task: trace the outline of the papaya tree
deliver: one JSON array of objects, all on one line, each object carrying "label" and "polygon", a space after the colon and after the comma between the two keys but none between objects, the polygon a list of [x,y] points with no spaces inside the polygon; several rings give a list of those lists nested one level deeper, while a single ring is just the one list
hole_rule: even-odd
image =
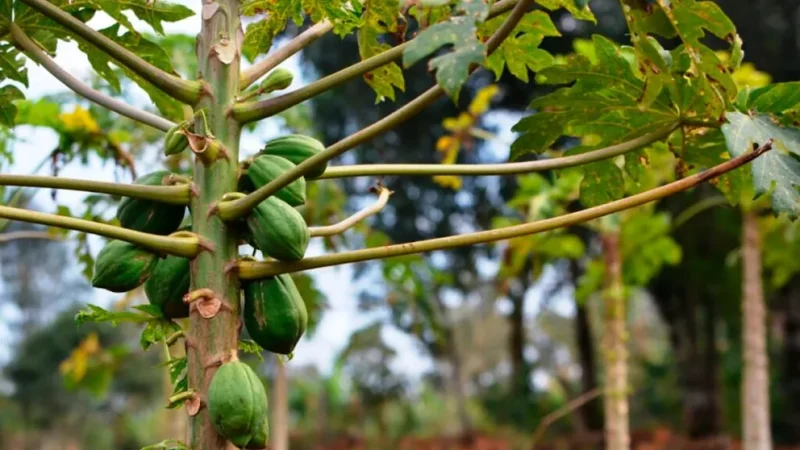
[{"label": "papaya tree", "polygon": [[[194,11],[162,0],[134,0],[122,3],[99,0],[3,0],[0,4],[1,75],[0,122],[13,128],[27,79],[26,60],[39,64],[73,91],[100,106],[163,133],[164,155],[188,154],[193,162],[187,174],[161,170],[141,175],[131,184],[31,175],[0,174],[1,185],[73,190],[123,197],[112,223],[1,206],[0,217],[102,236],[110,240],[96,257],[92,285],[114,292],[126,292],[143,285],[150,303],[119,314],[93,306],[78,315],[78,321],[126,320],[143,323],[142,344],[184,342],[187,357],[171,359],[168,366],[176,390],[167,403],[184,407],[191,421],[187,439],[156,444],[157,448],[225,449],[229,443],[241,448],[265,448],[269,435],[266,389],[250,367],[238,359],[239,349],[290,355],[308,325],[308,310],[290,274],[319,268],[519,238],[586,222],[652,202],[722,176],[721,190],[740,189],[742,180],[728,175],[753,160],[755,193],[770,193],[774,210],[795,216],[799,206],[796,189],[800,168],[788,152],[798,154],[796,120],[799,90],[791,83],[739,91],[730,74],[743,60],[742,44],[733,25],[714,2],[691,0],[622,0],[633,45],[624,48],[601,36],[593,36],[594,58],[578,55],[559,59],[538,48],[543,39],[559,35],[547,11],[566,9],[578,20],[595,21],[586,0],[457,0],[444,2],[204,0],[197,5],[196,74],[180,77],[166,52],[137,30],[131,15],[162,35],[164,23],[188,19]],[[305,202],[309,185],[345,177],[506,176],[574,167],[582,177],[579,198],[585,209],[555,217],[462,234],[305,257],[310,239],[338,235],[383,209],[402,185],[375,185],[376,203],[335,224],[307,224],[298,210]],[[440,99],[458,102],[463,85],[481,66],[499,76],[507,71],[529,83],[529,71],[537,71],[536,81],[554,90],[531,104],[533,112],[514,127],[520,136],[511,147],[511,158],[523,161],[495,164],[408,164],[328,165],[329,161],[389,131]],[[386,117],[328,146],[310,136],[290,134],[266,142],[253,159],[239,160],[242,133],[251,127],[359,76],[376,91],[377,101],[392,100],[405,87],[404,70],[428,58],[437,83]],[[263,96],[288,88],[288,77],[279,65],[326,33],[357,35],[362,61],[283,95]],[[123,75],[146,91],[157,111],[139,109],[74,77],[52,59],[60,42],[73,42],[86,54],[94,72],[115,87]],[[642,148],[666,141],[681,165],[679,180],[625,197],[623,172],[648,170]],[[272,50],[272,39],[290,23],[314,23],[284,45]],[[707,34],[721,40],[733,56],[724,62],[707,45]],[[100,12],[112,18],[113,25],[97,30],[86,23]],[[708,142],[721,139],[726,151],[708,151]],[[244,327],[254,342],[238,341]],[[612,448],[625,448],[626,439],[614,439]],[[250,256],[246,244],[260,252],[260,259]],[[660,37],[677,44],[667,50]]]}]

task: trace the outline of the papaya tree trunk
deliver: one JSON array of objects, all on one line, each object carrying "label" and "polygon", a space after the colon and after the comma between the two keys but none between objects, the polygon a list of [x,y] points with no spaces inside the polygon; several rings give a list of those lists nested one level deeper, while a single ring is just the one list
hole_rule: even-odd
[{"label": "papaya tree trunk", "polygon": [[756,213],[746,211],[743,218],[742,239],[742,284],[743,348],[742,420],[743,426],[743,450],[772,450],[772,442],[770,426],[769,376],[766,340],[766,312],[761,273],[761,246]]},{"label": "papaya tree trunk", "polygon": [[607,450],[626,450],[630,449],[629,412],[627,393],[628,372],[627,361],[626,300],[624,294],[622,275],[622,264],[618,232],[602,234],[602,240],[606,271],[605,279],[604,304],[605,334],[603,347],[605,378],[604,410],[605,414],[605,438]]},{"label": "papaya tree trunk", "polygon": [[[240,288],[237,278],[225,270],[228,262],[236,260],[238,247],[235,234],[217,215],[208,213],[224,194],[236,191],[240,125],[227,113],[238,91],[242,32],[239,13],[240,2],[236,0],[217,0],[211,3],[204,3],[201,31],[198,35],[196,44],[199,76],[206,81],[211,92],[203,96],[196,107],[204,110],[209,130],[223,147],[220,158],[210,161],[196,157],[193,180],[196,194],[192,199],[192,230],[208,242],[209,249],[200,253],[191,266],[191,290],[209,289],[224,305],[215,316],[209,319],[203,318],[196,309],[192,310],[187,342],[189,388],[197,393],[201,401],[205,401],[208,387],[220,363],[236,354],[239,330]],[[197,415],[191,418],[188,443],[191,450],[223,450],[226,446],[226,440],[218,435],[211,424],[207,407],[202,407]],[[194,133],[205,135],[206,131],[202,116],[197,114]]]},{"label": "papaya tree trunk", "polygon": [[288,383],[285,365],[277,360],[276,371],[276,376],[274,382],[272,396],[272,422],[270,427],[271,435],[271,446],[270,450],[289,450],[289,444],[288,404]]}]

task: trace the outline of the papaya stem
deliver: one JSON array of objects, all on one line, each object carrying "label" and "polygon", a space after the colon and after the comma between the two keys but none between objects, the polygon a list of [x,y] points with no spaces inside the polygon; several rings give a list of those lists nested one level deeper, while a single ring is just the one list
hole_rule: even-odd
[{"label": "papaya stem", "polygon": [[167,186],[157,186],[117,183],[47,176],[0,174],[0,186],[17,186],[60,189],[97,193],[155,201],[163,203],[179,205],[188,205],[190,198],[190,188],[188,184],[175,184]]},{"label": "papaya stem", "polygon": [[61,67],[37,45],[34,41],[29,38],[19,26],[12,22],[9,27],[11,37],[24,51],[31,59],[40,64],[52,75],[77,94],[96,104],[128,118],[165,132],[172,128],[175,124],[169,120],[146,111],[141,110],[90,87],[73,76]]},{"label": "papaya stem", "polygon": [[666,138],[680,126],[676,123],[668,125],[660,129],[625,142],[575,155],[521,162],[489,164],[371,164],[330,167],[317,179],[326,179],[365,176],[390,176],[394,175],[411,176],[426,176],[449,175],[467,176],[510,175],[522,174],[567,168],[616,157]]},{"label": "papaya stem", "polygon": [[183,337],[185,333],[184,330],[179,330],[166,338],[165,343],[167,347],[174,345],[177,340]]},{"label": "papaya stem", "polygon": [[342,233],[369,217],[378,213],[384,209],[387,204],[392,191],[382,186],[377,188],[379,194],[379,198],[375,203],[364,208],[346,219],[334,224],[326,226],[309,227],[310,237],[321,237],[337,235]]},{"label": "papaya stem", "polygon": [[172,396],[168,397],[168,404],[173,405],[179,402],[188,400],[198,394],[193,390],[186,390],[188,391],[181,392]]},{"label": "papaya stem", "polygon": [[183,303],[191,303],[201,299],[208,298],[212,298],[217,295],[212,290],[207,288],[200,288],[202,289],[197,289],[186,294],[183,298]]},{"label": "papaya stem", "polygon": [[173,98],[187,104],[194,104],[200,99],[204,92],[204,87],[202,83],[195,81],[189,81],[168,73],[149,63],[137,55],[123,47],[114,41],[88,26],[65,11],[45,0],[20,0],[32,8],[93,45],[99,50],[114,58],[118,62],[146,80]]},{"label": "papaya stem", "polygon": [[260,279],[281,274],[331,266],[386,258],[499,241],[535,234],[556,229],[572,226],[658,200],[693,187],[737,168],[753,160],[771,149],[773,144],[769,142],[756,150],[744,154],[699,173],[648,191],[598,206],[552,218],[497,229],[407,243],[358,250],[303,259],[295,262],[264,261],[260,262],[239,261],[238,273],[239,279],[246,280]]},{"label": "papaya stem", "polygon": [[81,219],[5,206],[0,206],[0,218],[49,226],[88,233],[128,242],[157,253],[162,253],[189,258],[193,258],[202,252],[201,239],[195,235],[182,237],[156,235],[107,224]]},{"label": "papaya stem", "polygon": [[240,89],[243,90],[292,56],[332,30],[333,26],[328,20],[324,20],[315,24],[294,38],[282,47],[271,53],[263,59],[241,73],[240,82]]},{"label": "papaya stem", "polygon": [[[268,99],[256,102],[238,103],[231,108],[232,115],[243,124],[259,120],[273,116],[339,85],[390,63],[400,58],[411,41],[408,41],[339,71],[291,92]],[[519,4],[517,0],[506,0],[497,2],[490,7],[489,18],[497,16],[506,12]],[[515,17],[513,21],[515,26],[519,19]],[[521,3],[528,3],[527,0],[522,0]],[[495,49],[490,47],[489,53]],[[527,7],[522,13],[527,12]]]}]

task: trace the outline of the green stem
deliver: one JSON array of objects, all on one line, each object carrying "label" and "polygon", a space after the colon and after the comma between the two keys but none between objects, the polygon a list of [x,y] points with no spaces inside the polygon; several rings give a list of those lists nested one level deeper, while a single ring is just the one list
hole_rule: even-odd
[{"label": "green stem", "polygon": [[25,175],[6,175],[0,174],[0,186],[19,186],[70,190],[115,195],[141,199],[151,200],[163,203],[181,205],[188,205],[190,198],[190,187],[186,184],[181,184],[169,186],[153,186],[133,184],[126,184],[47,176]]},{"label": "green stem", "polygon": [[696,216],[709,209],[729,204],[729,201],[723,196],[715,196],[700,200],[684,210],[672,221],[672,229],[673,231],[679,228]]},{"label": "green stem", "polygon": [[678,128],[678,124],[671,124],[663,128],[622,143],[584,153],[563,157],[513,163],[481,164],[376,164],[329,167],[319,179],[325,179],[364,176],[389,176],[393,175],[414,176],[456,175],[463,176],[511,175],[545,171],[572,167],[615,157],[664,139]]},{"label": "green stem", "polygon": [[240,279],[246,280],[263,278],[283,273],[295,272],[323,267],[359,262],[480,244],[515,238],[571,226],[658,200],[693,187],[737,168],[751,161],[771,149],[771,145],[766,145],[754,151],[746,153],[700,173],[648,191],[602,205],[552,218],[491,230],[401,244],[372,248],[308,258],[295,262],[282,262],[272,261],[260,262],[240,261],[238,265]]},{"label": "green stem", "polygon": [[129,242],[155,252],[168,254],[190,258],[194,257],[201,253],[202,248],[199,237],[177,237],[156,235],[87,220],[27,210],[5,206],[0,206],[0,218],[44,225],[88,233]]},{"label": "green stem", "polygon": [[161,70],[85,24],[57,6],[45,0],[20,0],[24,3],[90,43],[116,60],[121,64],[128,68],[172,97],[187,104],[195,104],[205,91],[201,82],[185,80]]},{"label": "green stem", "polygon": [[189,390],[176,394],[168,398],[168,404],[173,405],[178,402],[188,400],[195,396],[196,392],[192,390]]},{"label": "green stem", "polygon": [[[270,117],[343,83],[399,59],[410,42],[408,41],[379,54],[325,77],[297,90],[275,97],[257,102],[239,103],[233,106],[232,111],[233,116],[242,123],[246,123]],[[513,23],[510,29],[499,28],[494,35],[503,32],[502,38],[494,41],[487,41],[487,48],[489,53],[495,50],[497,45],[508,35],[522,16],[509,17],[505,24]],[[502,14],[517,5],[517,0],[506,0],[493,4],[490,10],[489,18]],[[523,15],[527,10],[521,10]],[[522,1],[527,4],[527,0]]]},{"label": "green stem", "polygon": [[332,225],[325,226],[309,227],[309,232],[311,237],[320,237],[337,235],[342,233],[369,217],[381,211],[386,205],[392,192],[388,189],[384,187],[380,187],[378,200],[373,204],[364,208],[342,221]]},{"label": "green stem", "polygon": [[52,75],[77,94],[101,106],[133,120],[163,131],[167,131],[176,124],[168,120],[143,110],[138,109],[128,104],[92,88],[74,77],[62,68],[51,58],[14,23],[11,23],[9,28],[12,38],[25,52],[31,59],[39,63]]},{"label": "green stem", "polygon": [[291,40],[287,44],[266,56],[266,57],[241,73],[240,80],[240,90],[244,90],[252,84],[277,66],[333,29],[333,25],[329,21],[325,20],[312,26]]}]

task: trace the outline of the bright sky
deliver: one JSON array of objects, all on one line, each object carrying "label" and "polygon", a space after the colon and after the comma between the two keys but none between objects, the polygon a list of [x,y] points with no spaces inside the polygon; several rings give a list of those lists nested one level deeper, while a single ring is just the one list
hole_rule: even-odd
[{"label": "bright sky", "polygon": [[[330,307],[312,339],[304,338],[295,350],[295,359],[289,364],[295,366],[310,364],[318,366],[325,373],[331,369],[333,359],[346,343],[351,332],[379,318],[376,314],[365,314],[357,310],[357,294],[351,279],[351,268],[344,267],[320,269],[311,272],[328,297]],[[15,152],[16,163],[10,169],[11,173],[29,173],[47,154],[56,144],[57,135],[38,129],[27,128],[19,131],[20,141]],[[432,367],[430,361],[422,356],[419,348],[410,337],[396,329],[386,328],[384,332],[385,339],[398,350],[395,369],[415,378]],[[61,43],[56,61],[79,79],[89,80],[91,69],[85,56],[75,46]],[[65,91],[64,87],[45,70],[28,62],[30,84],[25,95],[29,98]],[[103,167],[96,161],[91,161],[88,167],[71,166],[62,172],[62,176],[100,180],[114,181],[111,166]],[[494,143],[498,156],[506,157],[508,153],[508,144],[514,139],[510,129],[515,119],[504,115],[492,115],[490,124],[498,127],[499,139]],[[259,129],[258,135],[250,134],[244,137],[243,148],[258,148],[266,140],[280,132],[275,124]],[[198,17],[193,17],[175,24],[164,23],[166,33],[183,33],[194,35],[199,31]],[[59,202],[78,208],[83,196],[77,192],[61,191],[58,198]],[[55,205],[50,198],[49,190],[43,190],[34,198],[37,206],[46,211],[52,211]],[[302,79],[297,55],[282,65],[296,73],[294,88],[299,87],[307,81]],[[105,291],[95,290],[94,299],[86,299],[106,306],[114,298]],[[91,24],[95,27],[108,26],[107,16],[94,18]],[[538,309],[538,302],[528,301],[526,313],[531,317]],[[201,2],[194,0],[176,0],[198,11]],[[307,255],[312,256],[321,253],[320,245],[312,244]],[[9,348],[0,347],[0,362],[8,359]],[[0,342],[8,342],[8,331],[0,328]],[[148,102],[146,95],[141,91],[137,101]],[[96,253],[101,246],[98,242],[92,247]],[[534,290],[528,294],[535,298],[539,297]],[[11,311],[0,311],[7,318]],[[147,26],[133,18],[137,25]]]}]

